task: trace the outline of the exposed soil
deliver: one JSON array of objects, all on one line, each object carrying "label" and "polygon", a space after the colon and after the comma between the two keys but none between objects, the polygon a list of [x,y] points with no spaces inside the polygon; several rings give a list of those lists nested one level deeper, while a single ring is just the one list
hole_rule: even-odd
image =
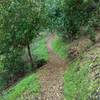
[{"label": "exposed soil", "polygon": [[64,77],[63,77],[65,69],[66,69],[67,65],[65,61],[63,60],[57,55],[53,52],[51,44],[52,40],[54,37],[54,35],[51,35],[47,40],[47,46],[49,54],[49,59],[46,65],[45,65],[39,69],[37,73],[39,74],[40,81],[41,87],[41,91],[40,95],[35,99],[37,100],[64,100],[63,89]]}]

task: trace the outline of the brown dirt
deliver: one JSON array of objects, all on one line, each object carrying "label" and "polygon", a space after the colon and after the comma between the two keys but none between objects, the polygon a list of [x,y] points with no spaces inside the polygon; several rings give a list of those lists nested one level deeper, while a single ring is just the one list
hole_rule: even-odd
[{"label": "brown dirt", "polygon": [[52,40],[54,37],[54,35],[51,35],[47,40],[47,46],[49,54],[49,59],[46,65],[45,65],[40,69],[39,69],[37,73],[39,74],[40,81],[41,87],[41,92],[39,96],[38,96],[36,100],[64,100],[63,90],[63,86],[64,80],[63,78],[64,72],[67,66],[66,62],[64,61],[58,56],[53,52],[51,45]]}]

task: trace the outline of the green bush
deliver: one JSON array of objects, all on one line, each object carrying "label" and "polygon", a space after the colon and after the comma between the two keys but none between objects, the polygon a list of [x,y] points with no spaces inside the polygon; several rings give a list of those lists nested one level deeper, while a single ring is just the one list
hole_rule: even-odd
[{"label": "green bush", "polygon": [[48,59],[48,51],[46,46],[47,44],[46,45],[46,41],[45,37],[39,37],[35,39],[34,39],[31,45],[31,50],[33,57],[35,56],[37,60],[45,59],[43,60],[47,61]]},{"label": "green bush", "polygon": [[60,57],[64,59],[67,58],[68,54],[68,50],[67,52],[68,48],[69,45],[64,42],[61,38],[57,37],[52,41],[52,47],[55,53],[57,53]]},{"label": "green bush", "polygon": [[[32,0],[8,0],[7,2],[3,0],[3,1],[4,2],[0,1],[0,54],[2,54],[4,56],[3,61],[4,65],[4,69],[5,71],[2,76],[4,79],[5,81],[6,79],[8,84],[10,80],[11,81],[14,81],[11,83],[14,83],[17,77],[23,76],[28,71],[33,67],[33,61],[30,49],[30,43],[32,42],[33,38],[35,38],[37,33],[39,32],[41,26],[42,20],[41,21],[42,16],[42,12],[41,14],[42,8],[42,1]],[[26,48],[27,48],[28,52],[28,56],[30,57],[29,61],[31,65],[31,67],[26,66],[22,58],[23,54],[23,49]]]},{"label": "green bush", "polygon": [[[82,36],[81,30],[82,26],[84,29],[84,25],[85,27],[87,26],[91,28],[90,32],[87,34],[90,34],[92,38],[93,42],[94,40],[94,32],[91,32],[91,30],[94,31],[93,24],[94,24],[94,20],[91,20],[95,17],[99,15],[95,13],[98,11],[98,5],[99,7],[98,3],[100,2],[96,2],[93,0],[64,0],[64,14],[65,12],[64,26],[63,37],[68,39],[71,40],[78,38],[81,34]],[[84,33],[83,34],[84,36]]]}]

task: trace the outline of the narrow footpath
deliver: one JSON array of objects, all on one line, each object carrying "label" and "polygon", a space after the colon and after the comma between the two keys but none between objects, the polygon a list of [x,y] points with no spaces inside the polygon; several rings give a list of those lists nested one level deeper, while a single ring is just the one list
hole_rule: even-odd
[{"label": "narrow footpath", "polygon": [[54,52],[51,45],[52,41],[54,37],[54,35],[50,35],[47,40],[47,46],[49,54],[49,59],[46,65],[45,65],[39,69],[37,73],[38,73],[40,80],[41,87],[41,91],[40,96],[38,96],[36,100],[64,100],[63,86],[64,82],[64,76],[63,78],[65,70],[67,67],[67,65],[65,61],[63,60],[55,53]]}]

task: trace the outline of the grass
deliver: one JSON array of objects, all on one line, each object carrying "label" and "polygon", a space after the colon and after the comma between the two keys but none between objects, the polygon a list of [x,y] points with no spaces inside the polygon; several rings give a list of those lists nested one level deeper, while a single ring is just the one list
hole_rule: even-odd
[{"label": "grass", "polygon": [[[23,100],[26,98],[21,99],[22,97],[23,93],[28,92],[27,94],[31,93],[32,96],[33,94],[33,96],[37,94],[37,92],[38,94],[40,90],[40,86],[39,81],[36,75],[37,74],[33,74],[29,76],[23,79],[23,80],[16,84],[17,85],[11,88],[11,89],[6,92],[2,93],[4,94],[1,98],[0,96],[0,100]],[[18,99],[19,97],[20,99]]]},{"label": "grass", "polygon": [[46,42],[45,37],[40,37],[38,38],[33,41],[31,50],[33,55],[37,56],[38,59],[44,59],[46,62],[48,59],[48,51],[46,47]]},{"label": "grass", "polygon": [[76,71],[78,70],[78,67],[80,67],[80,60],[78,60],[76,61],[70,65],[68,70],[67,71],[66,73],[65,71],[64,80],[65,80],[64,85],[64,93],[66,94],[64,94],[67,99],[68,100],[74,100],[72,99],[79,100],[86,100],[86,99],[88,95],[87,93],[89,92],[88,89],[89,84],[88,83],[88,74],[89,66],[90,62],[85,64],[82,66],[81,65],[82,69],[81,67],[80,71]]},{"label": "grass", "polygon": [[67,58],[67,52],[69,44],[68,46],[68,44],[63,42],[62,39],[61,39],[58,37],[56,37],[52,42],[52,47],[54,51],[55,52],[62,58],[64,59]]},{"label": "grass", "polygon": [[[93,93],[96,88],[97,90],[98,85],[96,81],[98,80],[95,80],[94,82],[93,77],[95,76],[91,75],[94,73],[92,72],[91,74],[91,67],[92,67],[96,64],[98,65],[100,60],[100,56],[99,52],[100,48],[98,51],[97,48],[93,48],[95,49],[90,50],[88,54],[87,53],[83,54],[83,58],[82,59],[78,59],[74,61],[74,62],[70,64],[68,69],[65,73],[64,78],[64,93],[66,100],[88,100],[88,97]],[[98,56],[96,60],[95,61],[94,63],[93,61],[90,57],[89,59],[89,53],[91,57],[91,54],[94,54]],[[93,52],[90,52],[91,51]],[[99,69],[100,71],[100,68]]]}]

